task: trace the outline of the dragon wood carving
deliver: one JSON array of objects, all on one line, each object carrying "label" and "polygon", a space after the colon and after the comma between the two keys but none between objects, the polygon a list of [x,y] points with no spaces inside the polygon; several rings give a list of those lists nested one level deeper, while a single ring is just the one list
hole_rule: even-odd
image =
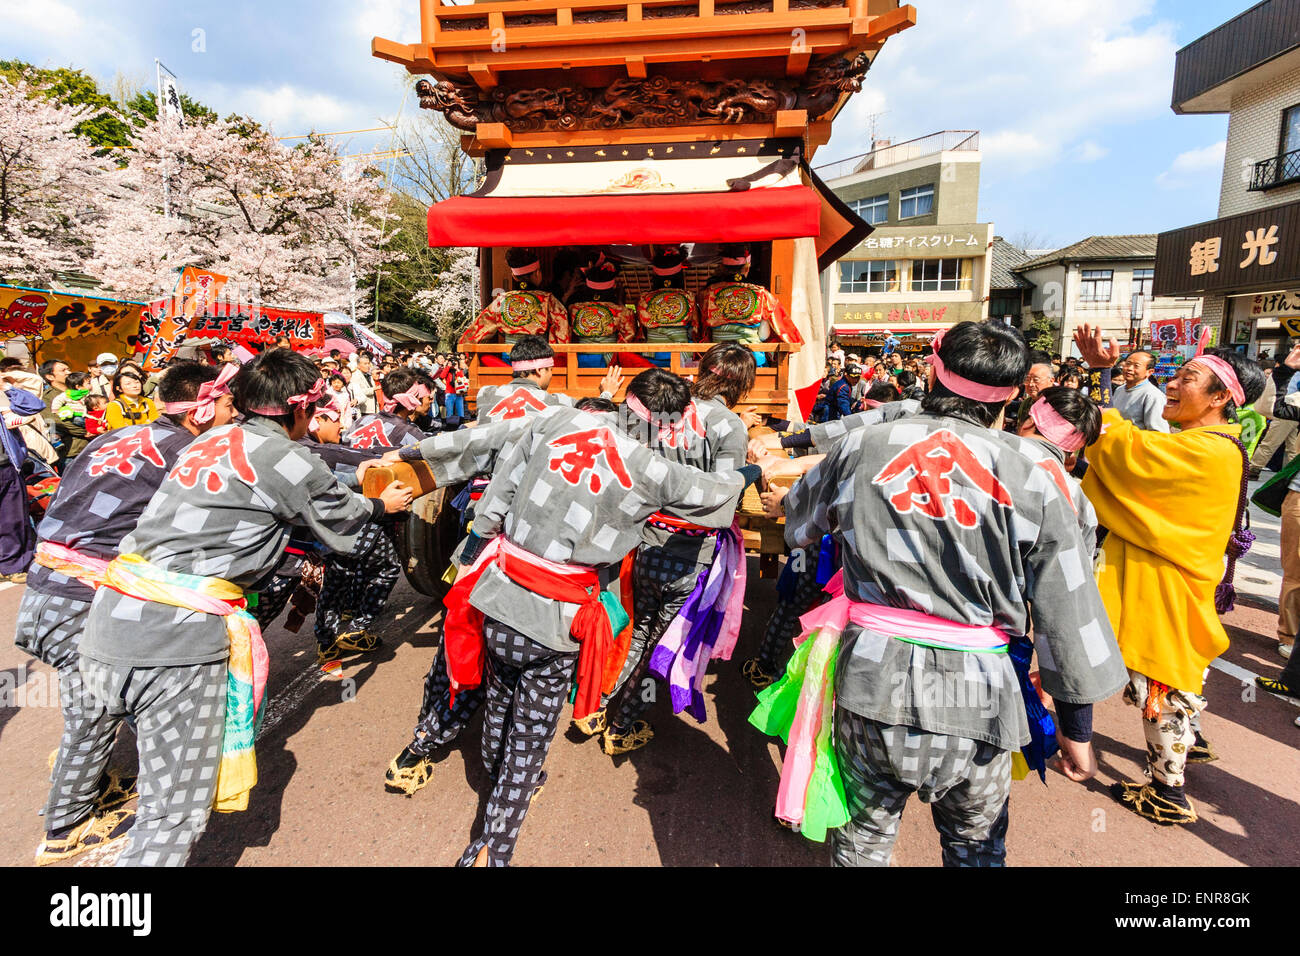
[{"label": "dragon wood carving", "polygon": [[813,61],[804,77],[796,79],[737,79],[713,82],[657,76],[620,79],[603,88],[510,89],[499,86],[484,92],[473,84],[444,79],[434,82],[422,78],[415,87],[421,108],[441,111],[452,126],[472,133],[479,123],[502,123],[515,133],[637,127],[666,127],[704,123],[733,124],[769,120],[778,110],[806,110],[812,120],[831,110],[843,93],[858,92],[871,62],[864,53],[851,60],[841,57],[826,57]]}]

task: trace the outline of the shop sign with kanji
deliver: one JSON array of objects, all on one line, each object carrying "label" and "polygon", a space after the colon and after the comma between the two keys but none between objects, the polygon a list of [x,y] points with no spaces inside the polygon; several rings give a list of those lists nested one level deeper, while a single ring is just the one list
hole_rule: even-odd
[{"label": "shop sign with kanji", "polygon": [[1162,234],[1158,237],[1154,295],[1185,295],[1208,291],[1248,291],[1252,288],[1283,287],[1300,284],[1300,203],[1293,203],[1227,218]]}]

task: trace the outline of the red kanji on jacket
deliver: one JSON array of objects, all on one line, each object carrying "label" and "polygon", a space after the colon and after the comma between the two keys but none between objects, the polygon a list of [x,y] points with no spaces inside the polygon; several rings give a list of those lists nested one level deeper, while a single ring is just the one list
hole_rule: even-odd
[{"label": "red kanji on jacket", "polygon": [[563,436],[548,443],[549,447],[558,449],[571,445],[573,450],[562,454],[552,454],[549,461],[549,469],[558,473],[571,485],[578,486],[589,473],[588,487],[593,494],[598,494],[603,486],[601,471],[597,466],[599,460],[604,459],[604,467],[624,489],[631,490],[633,483],[619,452],[613,434],[606,428],[595,428]]},{"label": "red kanji on jacket", "polygon": [[155,446],[150,428],[140,428],[125,437],[106,443],[90,453],[92,462],[87,469],[87,474],[92,477],[100,477],[112,470],[125,477],[133,477],[140,467],[137,457],[159,468],[165,467],[165,462]]},{"label": "red kanji on jacket", "polygon": [[376,447],[392,447],[383,423],[380,419],[376,418],[352,431],[348,437],[349,446],[356,449],[370,449]]},{"label": "red kanji on jacket", "polygon": [[885,485],[907,475],[907,481],[903,490],[890,496],[890,503],[899,514],[906,514],[915,510],[933,519],[947,521],[951,516],[961,528],[972,529],[978,525],[979,513],[970,501],[955,492],[948,475],[956,469],[974,486],[968,490],[981,492],[1002,507],[1011,507],[1012,501],[1006,489],[953,432],[941,429],[914,443],[894,457],[871,481],[876,485]]},{"label": "red kanji on jacket", "polygon": [[524,387],[520,387],[499,402],[488,411],[489,418],[494,422],[516,419],[523,417],[531,411],[539,411],[547,408],[546,401],[531,394],[531,389]]},{"label": "red kanji on jacket", "polygon": [[168,480],[175,480],[185,488],[194,489],[202,476],[204,488],[215,495],[226,489],[226,479],[215,469],[216,465],[224,460],[238,477],[251,485],[256,483],[257,477],[246,456],[243,433],[238,427],[223,433],[199,440],[190,445],[168,476]]}]

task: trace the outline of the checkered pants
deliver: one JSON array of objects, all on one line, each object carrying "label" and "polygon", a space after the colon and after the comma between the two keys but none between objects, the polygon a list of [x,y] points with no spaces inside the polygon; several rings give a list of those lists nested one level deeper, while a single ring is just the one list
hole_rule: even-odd
[{"label": "checkered pants", "polygon": [[[90,603],[47,594],[28,588],[20,604],[15,644],[58,670],[64,728],[59,751],[51,778],[51,787],[44,814],[47,831],[55,832],[71,827],[86,817],[100,791],[98,776],[82,789],[69,759],[75,742],[98,717],[102,709],[86,688],[78,667],[79,641],[85,626]],[[107,740],[111,751],[112,736]]]},{"label": "checkered pants", "polygon": [[136,717],[140,803],[118,866],[183,866],[205,827],[214,800],[223,739],[227,683],[226,661],[170,667],[136,667],[101,662],[83,656],[80,660],[81,675],[99,710],[86,721],[59,763],[68,762],[66,774],[74,792],[50,797],[64,805],[79,801],[85,807],[96,797],[98,780],[108,760],[117,727],[128,714]]},{"label": "checkered pants", "polygon": [[636,555],[633,572],[633,592],[634,620],[628,655],[619,679],[619,688],[613,694],[612,724],[623,729],[641,717],[656,699],[651,687],[646,685],[650,653],[694,590],[701,568],[694,560],[684,559],[660,548],[643,546]]},{"label": "checkered pants", "polygon": [[488,683],[481,753],[484,766],[494,785],[485,809],[480,835],[466,849],[458,865],[469,866],[486,845],[490,866],[508,866],[532,797],[546,779],[542,769],[572,684],[578,654],[553,651],[535,642],[523,634],[489,617],[484,623],[488,663]]},{"label": "checkered pants", "polygon": [[409,750],[416,755],[427,757],[437,747],[444,746],[454,740],[469,722],[482,703],[485,695],[482,687],[458,689],[453,705],[450,692],[450,679],[446,671],[444,643],[441,639],[436,654],[425,680],[422,706]]},{"label": "checkered pants", "polygon": [[350,610],[353,615],[347,630],[368,630],[385,607],[392,590],[401,574],[401,565],[392,539],[382,523],[370,522],[365,525],[352,550],[347,555],[331,557],[327,562],[315,617],[315,633],[318,646],[328,648],[338,636],[342,614]]},{"label": "checkered pants", "polygon": [[904,806],[913,792],[932,807],[932,816],[939,835],[945,867],[1004,866],[1011,754],[986,743],[962,737],[933,734],[910,727],[885,725],[838,707],[835,714],[835,744],[851,821],[831,834],[833,862],[838,866],[888,866]]},{"label": "checkered pants", "polygon": [[301,575],[286,575],[276,574],[267,586],[257,593],[258,602],[256,607],[251,612],[264,632],[281,614],[301,580]]},{"label": "checkered pants", "polygon": [[775,610],[769,621],[757,658],[764,670],[769,673],[782,674],[794,650],[794,638],[801,632],[800,617],[819,604],[826,596],[821,585],[817,584],[817,568],[819,552],[814,546],[805,549],[804,570],[796,573],[795,590],[791,600],[778,600]]}]

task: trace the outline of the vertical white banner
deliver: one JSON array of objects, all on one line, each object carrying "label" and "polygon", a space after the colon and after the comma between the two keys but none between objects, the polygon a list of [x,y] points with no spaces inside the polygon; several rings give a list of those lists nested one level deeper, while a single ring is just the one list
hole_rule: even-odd
[{"label": "vertical white banner", "polygon": [[159,115],[159,119],[169,118],[175,121],[182,129],[185,125],[177,78],[156,58],[157,76],[157,91]]}]

